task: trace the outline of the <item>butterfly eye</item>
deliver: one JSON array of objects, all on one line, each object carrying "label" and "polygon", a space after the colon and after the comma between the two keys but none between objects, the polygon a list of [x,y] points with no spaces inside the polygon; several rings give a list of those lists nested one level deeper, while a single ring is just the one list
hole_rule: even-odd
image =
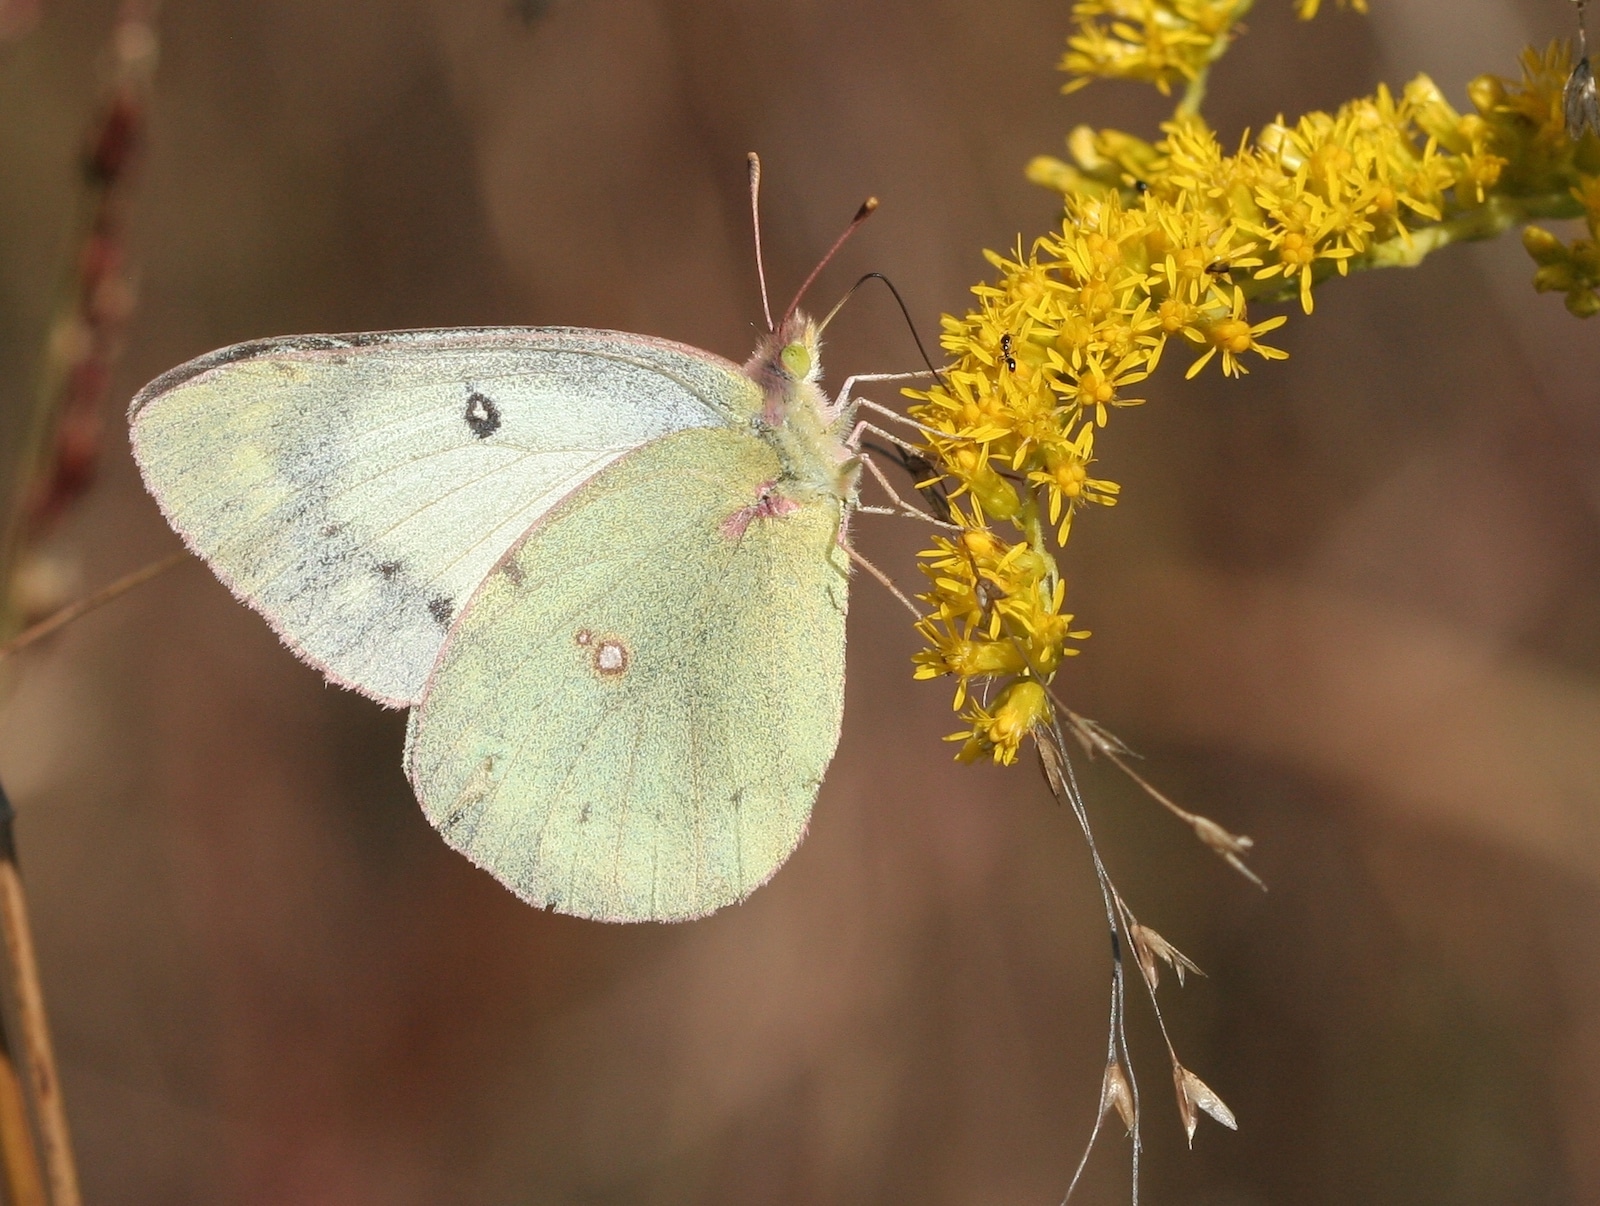
[{"label": "butterfly eye", "polygon": [[797,342],[786,345],[780,353],[780,359],[784,367],[790,375],[798,379],[805,379],[809,374],[812,366],[811,355],[803,344]]}]

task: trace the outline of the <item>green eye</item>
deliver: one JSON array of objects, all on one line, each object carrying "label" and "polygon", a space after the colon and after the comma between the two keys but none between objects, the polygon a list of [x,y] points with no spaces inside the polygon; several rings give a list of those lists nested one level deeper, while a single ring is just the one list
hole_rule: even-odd
[{"label": "green eye", "polygon": [[783,348],[780,354],[780,361],[791,376],[802,379],[808,376],[811,369],[811,357],[805,346],[799,343],[790,343]]}]

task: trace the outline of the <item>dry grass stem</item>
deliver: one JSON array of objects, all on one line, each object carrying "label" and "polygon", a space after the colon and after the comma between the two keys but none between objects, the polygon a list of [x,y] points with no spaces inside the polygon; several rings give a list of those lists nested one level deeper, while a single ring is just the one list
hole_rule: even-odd
[{"label": "dry grass stem", "polygon": [[[13,635],[28,623],[16,588],[29,559],[37,557],[39,543],[82,496],[95,476],[102,447],[102,420],[113,371],[135,300],[126,255],[126,227],[132,182],[143,139],[151,79],[156,59],[155,0],[122,0],[110,34],[109,81],[82,158],[84,186],[74,254],[45,347],[38,389],[12,482],[12,504],[0,543],[0,634]],[[24,889],[15,858],[11,807],[0,792],[0,928],[7,1067],[0,1068],[0,1150],[9,1195],[17,1205],[46,1200],[50,1206],[78,1206],[80,1198],[70,1137],[36,963]],[[47,619],[41,629],[14,635],[7,652],[56,629],[167,567],[150,567]],[[25,1112],[8,1108],[17,1095],[27,1105]],[[14,1078],[21,1094],[8,1096],[4,1088]]]},{"label": "dry grass stem", "polygon": [[2,1166],[7,1206],[49,1206],[43,1175],[36,1150],[25,1091],[9,1052],[0,1046],[0,1134],[0,1162]]},{"label": "dry grass stem", "polygon": [[85,597],[67,605],[0,645],[0,662],[138,586],[154,578],[191,557],[185,549],[132,572]]},{"label": "dry grass stem", "polygon": [[0,789],[0,938],[3,942],[7,974],[5,1012],[8,1047],[14,1061],[22,1071],[36,1125],[36,1134],[51,1206],[79,1206],[80,1198],[64,1105],[55,1064],[23,887],[16,863],[12,832],[14,812]]},{"label": "dry grass stem", "polygon": [[[1122,951],[1131,945],[1162,1039],[1168,1052],[1178,1093],[1179,1115],[1191,1143],[1200,1112],[1235,1130],[1235,1116],[1214,1092],[1180,1062],[1155,995],[1161,962],[1171,967],[1182,985],[1187,972],[1205,973],[1156,931],[1138,922],[1112,881],[1098,849],[1066,748],[1066,738],[1059,721],[1060,706],[1052,694],[1051,719],[1032,730],[1041,767],[1054,796],[1071,809],[1084,835],[1105,907],[1113,954],[1111,1006],[1107,1044],[1107,1063],[1096,1120],[1063,1202],[1071,1200],[1108,1113],[1114,1109],[1127,1127],[1132,1144],[1132,1202],[1137,1206],[1141,1144],[1138,1087],[1126,1033],[1126,982]],[[1089,754],[1114,752],[1120,764],[1125,745],[1093,723],[1068,712],[1070,729]],[[1193,817],[1167,802],[1168,806],[1187,817]]]},{"label": "dry grass stem", "polygon": [[1253,846],[1253,840],[1247,836],[1233,834],[1210,819],[1183,809],[1131,767],[1126,759],[1135,755],[1123,742],[1097,723],[1066,708],[1051,688],[1047,688],[1053,702],[1067,718],[1070,729],[1089,755],[1102,754],[1155,801],[1190,826],[1200,841],[1220,856],[1240,874],[1266,892],[1267,886],[1241,859]]}]

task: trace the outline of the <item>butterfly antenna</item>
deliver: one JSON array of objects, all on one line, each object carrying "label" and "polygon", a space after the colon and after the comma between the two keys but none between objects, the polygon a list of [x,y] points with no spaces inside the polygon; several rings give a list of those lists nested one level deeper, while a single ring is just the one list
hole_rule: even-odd
[{"label": "butterfly antenna", "polygon": [[869,196],[862,204],[850,223],[806,279],[785,312],[783,320],[785,323],[792,317],[808,289],[846,241],[879,206],[878,198]]},{"label": "butterfly antenna", "polygon": [[881,281],[891,292],[903,316],[920,355],[930,374],[943,385],[944,381],[942,374],[933,364],[921,340],[909,310],[898,290],[884,273],[870,272],[860,278],[818,324],[819,335],[863,284],[874,279]]},{"label": "butterfly antenna", "polygon": [[769,333],[774,330],[764,269],[759,210],[759,194],[761,166],[758,154],[752,151],[748,154],[749,184],[756,259],[764,315]]}]

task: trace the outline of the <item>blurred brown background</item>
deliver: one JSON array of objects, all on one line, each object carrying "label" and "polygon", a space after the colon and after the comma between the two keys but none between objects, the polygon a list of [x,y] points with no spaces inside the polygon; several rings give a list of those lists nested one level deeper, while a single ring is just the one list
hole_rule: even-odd
[{"label": "blurred brown background", "polygon": [[[868,581],[856,587],[845,734],[805,845],[748,904],[682,927],[611,928],[529,910],[445,848],[422,820],[399,770],[403,717],[324,685],[198,565],[186,565],[17,660],[4,679],[0,774],[22,813],[19,838],[86,1195],[90,1203],[1055,1203],[1067,1184],[1098,1095],[1108,971],[1105,938],[1081,840],[1028,765],[1004,773],[950,763],[948,686],[912,683],[905,616]],[[1511,239],[1321,289],[1315,315],[1279,332],[1294,358],[1234,383],[1159,375],[1148,408],[1118,413],[1098,449],[1125,502],[1076,524],[1070,597],[1094,638],[1064,681],[1070,699],[1147,754],[1146,772],[1189,806],[1257,838],[1263,897],[1109,771],[1088,771],[1091,808],[1124,895],[1211,978],[1161,989],[1178,1051],[1238,1112],[1238,1135],[1208,1124],[1186,1152],[1157,1035],[1136,998],[1133,1032],[1147,1107],[1147,1200],[1210,1203],[1600,1203],[1600,332],[1528,288],[1531,266]],[[978,251],[1044,231],[1056,207],[1021,171],[1081,120],[1153,133],[1164,103],[1133,85],[1057,96],[1066,0],[974,4],[943,0],[522,0],[169,0],[132,237],[141,297],[111,400],[103,475],[51,544],[87,589],[176,547],[128,459],[120,412],[134,388],[182,359],[247,336],[424,325],[570,323],[662,334],[743,359],[760,324],[744,197],[743,152],[763,151],[770,276],[785,296],[869,191],[885,205],[813,295],[819,307],[868,268],[893,276],[928,336],[986,270]],[[0,438],[15,440],[69,242],[77,155],[99,93],[112,3],[45,3],[38,28],[0,46]],[[1247,37],[1218,69],[1207,110],[1228,144],[1242,129],[1429,71],[1459,105],[1471,74],[1512,70],[1520,46],[1571,31],[1567,0],[1376,0],[1370,19],[1335,11],[1303,27],[1284,0],[1260,0]],[[887,297],[865,292],[829,333],[828,376],[913,366],[914,349]],[[867,553],[909,584],[923,533],[887,518],[862,525]],[[1082,1202],[1125,1202],[1127,1148],[1115,1134],[1095,1157]]]}]

